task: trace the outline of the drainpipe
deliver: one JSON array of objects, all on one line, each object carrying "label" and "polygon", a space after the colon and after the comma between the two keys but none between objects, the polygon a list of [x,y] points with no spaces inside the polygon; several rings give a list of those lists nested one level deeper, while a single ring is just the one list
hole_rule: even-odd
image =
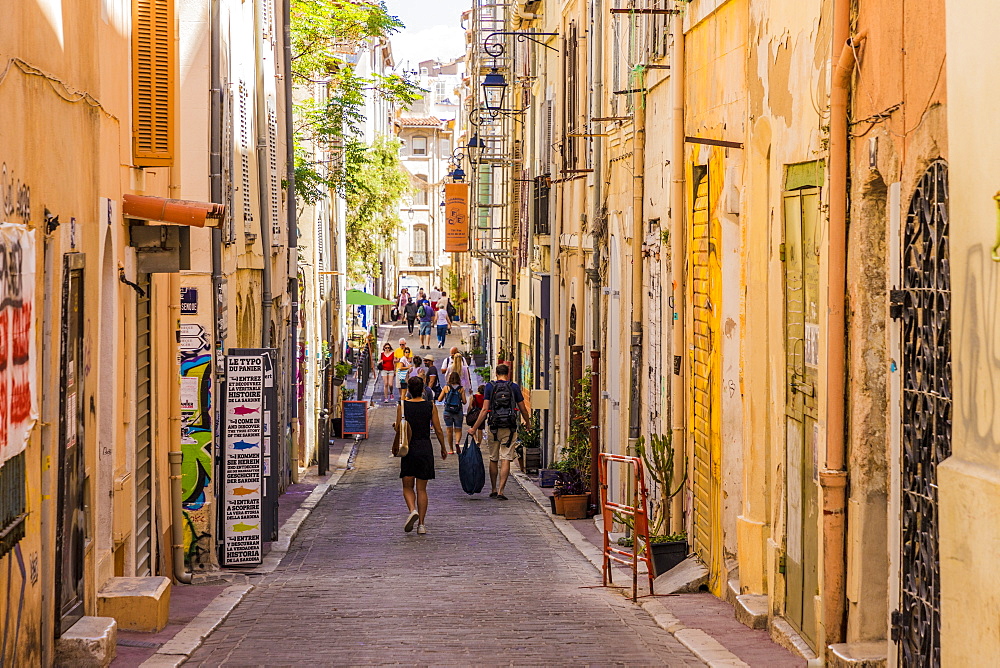
[{"label": "drainpipe", "polygon": [[[601,352],[600,308],[601,302],[600,259],[601,253],[594,239],[592,256],[592,268],[588,271],[592,292],[592,348],[590,352],[592,373],[591,386],[592,417],[590,430],[591,448],[591,503],[600,504],[599,485],[599,455],[601,451],[600,434],[600,358]],[[591,77],[590,118],[603,117],[603,0],[592,0],[591,7],[592,26],[588,41],[591,49],[591,60],[590,67]],[[595,137],[594,148],[594,181],[591,219],[595,225],[604,217],[603,202],[603,140]],[[595,130],[591,130],[595,134],[599,133]]]},{"label": "drainpipe", "polygon": [[[671,347],[673,354],[673,366],[671,378],[671,422],[672,442],[675,447],[685,445],[685,391],[683,358],[685,347],[685,243],[685,215],[684,192],[685,188],[684,93],[685,46],[682,15],[676,14],[672,16],[673,45],[670,75],[671,79],[672,117],[670,212],[671,220],[670,241],[673,305],[673,312],[679,316],[672,323]],[[682,531],[683,501],[680,494],[674,497],[671,513],[671,532]],[[679,468],[684,466],[683,459],[677,458],[674,465]],[[683,476],[683,469],[675,472]]]},{"label": "drainpipe", "polygon": [[844,637],[846,584],[846,496],[847,479],[845,448],[845,381],[846,361],[845,349],[846,325],[845,321],[849,143],[847,118],[851,76],[855,63],[854,47],[858,46],[866,39],[863,33],[850,40],[850,1],[836,0],[834,7],[833,36],[834,54],[839,44],[843,45],[837,63],[833,69],[830,101],[831,111],[829,151],[830,169],[829,241],[828,260],[826,355],[827,359],[826,400],[826,465],[820,476],[823,498],[824,619],[825,645],[842,641]]},{"label": "drainpipe", "polygon": [[271,0],[254,0],[256,101],[255,120],[257,135],[256,149],[258,180],[258,196],[261,227],[262,261],[262,271],[261,348],[271,348],[270,330],[273,304],[272,289],[271,221],[270,217],[269,196],[268,158],[267,154],[268,142],[267,132],[268,128],[267,103],[264,88],[264,77],[263,64],[264,52],[262,4]]},{"label": "drainpipe", "polygon": [[[210,147],[210,195],[212,202],[224,204],[222,172],[222,106],[223,97],[221,77],[221,37],[220,0],[212,0],[210,8],[210,78],[211,92]],[[211,263],[213,330],[215,364],[212,371],[214,397],[221,396],[220,391],[221,384],[218,371],[225,347],[219,322],[220,315],[219,302],[219,295],[222,289],[222,230],[220,225],[211,230]],[[218,453],[222,439],[216,428],[213,444]]]},{"label": "drainpipe", "polygon": [[[170,473],[171,528],[172,536],[171,544],[174,577],[178,583],[187,584],[192,583],[192,575],[185,570],[182,477],[181,465],[183,458],[181,447],[180,374],[176,361],[179,355],[180,307],[180,273],[169,273],[168,283],[170,323],[177,334],[171,338],[169,355],[171,374],[169,379],[170,431],[169,438],[170,450],[168,454]],[[171,173],[175,172],[172,166]]]},{"label": "drainpipe", "polygon": [[629,415],[629,447],[632,452],[635,439],[639,438],[641,431],[641,419],[642,359],[644,303],[643,286],[643,262],[642,249],[644,237],[644,173],[646,128],[645,93],[638,93],[635,101],[633,155],[633,194],[631,298],[632,319],[631,328],[631,381]]},{"label": "drainpipe", "polygon": [[289,281],[289,289],[291,306],[289,344],[291,368],[288,393],[290,422],[297,427],[293,430],[290,463],[293,483],[299,483],[299,452],[294,435],[298,430],[298,400],[299,388],[297,346],[299,322],[298,248],[297,205],[295,190],[293,95],[293,82],[291,64],[291,0],[282,0],[284,90],[286,134],[287,230],[289,261],[289,269],[292,273],[292,277]]}]

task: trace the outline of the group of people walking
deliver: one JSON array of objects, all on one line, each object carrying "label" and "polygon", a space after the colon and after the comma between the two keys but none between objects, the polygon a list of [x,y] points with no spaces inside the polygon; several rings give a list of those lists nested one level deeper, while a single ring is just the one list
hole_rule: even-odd
[{"label": "group of people walking", "polygon": [[[504,492],[510,471],[511,462],[516,458],[517,430],[520,419],[531,420],[520,386],[509,379],[510,370],[506,364],[500,364],[495,368],[496,380],[479,387],[475,394],[470,394],[463,382],[462,372],[468,370],[463,357],[455,348],[447,361],[447,382],[436,391],[427,387],[427,383],[436,383],[438,374],[430,375],[426,372],[413,375],[409,372],[400,383],[400,400],[394,425],[396,435],[392,448],[393,457],[404,453],[400,462],[400,477],[408,513],[404,522],[404,531],[409,532],[415,528],[421,536],[427,532],[425,521],[428,507],[427,482],[435,478],[434,451],[431,436],[432,428],[439,442],[441,459],[461,451],[464,426],[468,426],[468,437],[476,440],[477,445],[483,446],[484,426],[487,434],[485,445],[489,458],[490,498],[506,501]],[[444,428],[434,400],[442,404]],[[424,360],[430,367],[434,369],[433,360]],[[399,343],[406,354],[405,339]]]},{"label": "group of people walking", "polygon": [[432,327],[436,327],[438,348],[444,348],[447,335],[451,333],[451,326],[457,315],[457,311],[445,292],[435,287],[429,296],[420,288],[415,299],[411,297],[407,287],[401,290],[396,306],[394,320],[405,319],[409,334],[413,335],[415,325],[417,325],[422,349],[431,349],[430,343]]}]

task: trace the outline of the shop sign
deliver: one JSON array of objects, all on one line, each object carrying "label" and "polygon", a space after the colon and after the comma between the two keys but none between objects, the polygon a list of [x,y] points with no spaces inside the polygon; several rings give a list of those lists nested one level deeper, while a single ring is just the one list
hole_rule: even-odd
[{"label": "shop sign", "polygon": [[469,252],[469,203],[468,199],[469,185],[464,183],[445,184],[445,252]]}]

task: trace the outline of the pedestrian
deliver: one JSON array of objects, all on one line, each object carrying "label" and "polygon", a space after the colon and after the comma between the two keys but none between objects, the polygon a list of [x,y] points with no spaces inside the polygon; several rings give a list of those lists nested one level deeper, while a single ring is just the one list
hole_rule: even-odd
[{"label": "pedestrian", "polygon": [[429,294],[429,299],[431,303],[432,309],[436,312],[438,308],[438,301],[441,297],[442,293],[436,285],[431,290]]},{"label": "pedestrian", "polygon": [[[433,403],[435,400],[435,393],[427,384],[426,367],[421,366],[419,367],[415,367],[415,375],[421,379],[424,383],[423,398]],[[410,377],[414,377],[412,373]]]},{"label": "pedestrian", "polygon": [[409,334],[413,335],[414,326],[417,316],[418,308],[411,298],[404,307],[403,312]]},{"label": "pedestrian", "polygon": [[414,365],[411,356],[411,351],[409,347],[405,347],[402,356],[396,359],[395,368],[397,384],[400,389],[400,400],[404,399],[407,387],[407,382],[409,374]]},{"label": "pedestrian", "polygon": [[400,292],[397,301],[397,310],[400,315],[403,311],[405,306],[408,302],[410,298],[407,288],[403,287]]},{"label": "pedestrian", "polygon": [[400,460],[400,477],[402,481],[403,497],[408,509],[408,514],[404,524],[404,532],[411,532],[415,524],[419,535],[426,534],[426,517],[428,505],[427,481],[435,478],[433,449],[430,433],[432,425],[441,447],[441,457],[444,461],[448,455],[439,418],[433,402],[423,399],[423,381],[417,377],[409,379],[407,386],[409,397],[399,403],[394,427],[397,437],[391,452],[395,456],[399,451],[400,420],[404,417],[409,425],[410,436],[408,453]]},{"label": "pedestrian", "polygon": [[442,348],[444,347],[448,331],[448,316],[446,308],[439,308],[436,312],[436,324],[438,344],[438,348]]},{"label": "pedestrian", "polygon": [[447,333],[452,334],[451,327],[454,316],[454,307],[445,291],[442,291],[442,295],[438,302],[438,308],[444,308],[448,315],[448,326]]},{"label": "pedestrian", "polygon": [[379,369],[381,378],[383,382],[383,396],[384,400],[388,400],[392,399],[394,394],[393,387],[393,379],[395,375],[395,359],[391,345],[385,342],[380,358]]},{"label": "pedestrian", "polygon": [[461,439],[463,414],[464,407],[467,402],[467,398],[458,373],[453,372],[448,375],[448,384],[443,387],[437,399],[444,403],[444,422],[447,438],[449,454],[453,454],[456,448],[456,441],[460,443]]},{"label": "pedestrian", "polygon": [[394,351],[394,358],[398,360],[398,359],[404,355],[404,351],[407,347],[407,343],[405,338],[400,338],[398,342],[398,347]]},{"label": "pedestrian", "polygon": [[418,317],[420,322],[419,329],[420,340],[422,349],[430,349],[430,344],[432,321],[434,314],[428,300],[424,299],[419,303],[418,312]]},{"label": "pedestrian", "polygon": [[474,436],[485,421],[488,425],[490,434],[486,439],[490,458],[491,499],[507,500],[503,493],[510,471],[510,464],[516,457],[515,451],[519,416],[524,418],[525,422],[530,422],[530,415],[525,404],[521,388],[509,379],[510,370],[507,364],[498,364],[495,370],[496,380],[486,384],[483,409],[475,424],[467,432]]},{"label": "pedestrian", "polygon": [[424,364],[427,369],[425,381],[435,394],[439,388],[439,371],[432,358],[428,357],[423,360]]},{"label": "pedestrian", "polygon": [[407,377],[413,377],[417,375],[417,370],[423,367],[423,359],[419,356],[412,356],[412,362],[413,366],[410,370]]},{"label": "pedestrian", "polygon": [[[485,385],[479,385],[474,395],[472,396],[470,404],[470,415],[475,411],[475,419],[470,423],[470,427],[474,425],[475,421],[482,412],[485,401]],[[476,432],[474,438],[479,446],[483,446],[483,430],[481,427]]]},{"label": "pedestrian", "polygon": [[459,373],[462,380],[462,384],[466,391],[467,396],[472,394],[472,387],[470,370],[458,348],[453,346],[449,352],[449,356],[443,360],[441,367],[441,371],[446,377],[451,371],[455,371]]}]

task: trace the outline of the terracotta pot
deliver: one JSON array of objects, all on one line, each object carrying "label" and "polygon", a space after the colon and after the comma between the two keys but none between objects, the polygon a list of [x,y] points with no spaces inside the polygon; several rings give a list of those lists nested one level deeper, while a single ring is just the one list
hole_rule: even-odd
[{"label": "terracotta pot", "polygon": [[560,515],[564,515],[564,509],[563,502],[564,496],[560,495],[553,496],[555,507],[555,514]]},{"label": "terracotta pot", "polygon": [[563,513],[566,519],[586,519],[589,502],[589,494],[581,494],[577,495],[562,495]]}]

